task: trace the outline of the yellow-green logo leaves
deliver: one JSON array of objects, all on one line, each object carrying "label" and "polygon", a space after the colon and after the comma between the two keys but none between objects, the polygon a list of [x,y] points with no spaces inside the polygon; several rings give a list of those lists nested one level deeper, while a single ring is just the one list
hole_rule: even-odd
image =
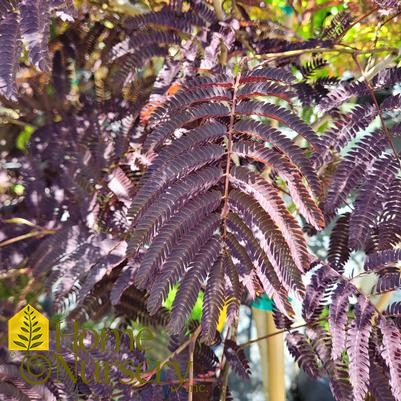
[{"label": "yellow-green logo leaves", "polygon": [[49,350],[49,320],[29,304],[10,319],[8,323],[8,350],[19,350],[28,351]]}]

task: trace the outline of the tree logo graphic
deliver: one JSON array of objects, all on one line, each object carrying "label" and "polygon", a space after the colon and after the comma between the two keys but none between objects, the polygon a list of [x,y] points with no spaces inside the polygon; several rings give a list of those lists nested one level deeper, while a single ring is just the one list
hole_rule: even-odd
[{"label": "tree logo graphic", "polygon": [[49,350],[49,320],[29,304],[11,318],[8,323],[8,349],[11,350],[35,351],[42,350]]}]

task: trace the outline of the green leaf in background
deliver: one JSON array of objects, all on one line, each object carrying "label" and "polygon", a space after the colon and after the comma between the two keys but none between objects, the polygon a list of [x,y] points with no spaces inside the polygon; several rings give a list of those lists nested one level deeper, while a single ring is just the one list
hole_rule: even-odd
[{"label": "green leaf in background", "polygon": [[[195,304],[190,315],[190,319],[197,321],[200,321],[202,316],[203,292],[204,291],[200,291],[199,293]],[[174,299],[175,299],[179,285],[177,283],[176,285],[172,287],[166,299],[163,304],[164,307],[170,311],[171,311]]]},{"label": "green leaf in background", "polygon": [[14,194],[18,196],[22,196],[24,193],[25,189],[24,185],[20,184],[16,184],[12,186],[12,190]]},{"label": "green leaf in background", "polygon": [[20,132],[16,140],[16,145],[17,149],[24,151],[26,151],[26,148],[30,138],[35,129],[34,128],[33,126],[29,125],[25,125],[24,129]]}]

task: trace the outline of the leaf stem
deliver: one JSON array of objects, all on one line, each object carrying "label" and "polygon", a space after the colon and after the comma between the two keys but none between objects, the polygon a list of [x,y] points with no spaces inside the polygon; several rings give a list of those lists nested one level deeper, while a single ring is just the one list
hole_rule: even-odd
[{"label": "leaf stem", "polygon": [[188,392],[188,401],[192,401],[193,399],[193,394],[194,372],[194,352],[197,338],[200,333],[201,325],[196,329],[198,330],[199,328],[199,333],[194,332],[194,334],[190,337],[189,350],[189,373]]},{"label": "leaf stem", "polygon": [[318,47],[311,48],[307,49],[299,49],[273,53],[265,53],[262,55],[255,55],[254,58],[257,59],[262,59],[269,58],[265,62],[270,62],[271,60],[276,58],[296,56],[305,54],[310,53],[342,53],[354,55],[381,53],[389,52],[390,53],[398,54],[399,50],[398,48],[389,47],[385,47],[370,49],[362,50],[346,47],[343,45],[338,44],[330,48]]},{"label": "leaf stem", "polygon": [[391,136],[384,121],[381,110],[380,105],[379,105],[370,82],[365,75],[364,71],[358,59],[356,53],[353,57],[353,58],[361,74],[365,79],[366,84],[371,98],[377,110],[383,131],[395,156],[401,166],[401,161],[393,143]]},{"label": "leaf stem", "polygon": [[[287,329],[283,329],[273,333],[268,334],[246,342],[241,344],[240,345],[241,348],[245,348],[248,347],[254,343],[258,342],[265,339],[273,337],[277,335],[292,331],[301,328],[305,327],[309,324],[308,323],[304,323]],[[326,321],[329,319],[327,318],[324,318],[317,320],[317,322]]]},{"label": "leaf stem", "polygon": [[235,118],[236,111],[237,93],[241,75],[241,71],[239,71],[236,77],[233,90],[232,106],[231,107],[229,129],[228,127],[227,146],[227,158],[225,174],[224,195],[224,203],[222,208],[221,217],[223,221],[223,231],[222,238],[224,239],[227,234],[227,227],[226,223],[227,217],[229,211],[228,200],[228,196],[229,190],[231,161],[232,153],[233,133],[233,129]]},{"label": "leaf stem", "polygon": [[212,0],[213,4],[213,7],[215,11],[217,17],[219,21],[224,21],[225,17],[224,16],[224,12],[222,6],[222,0]]},{"label": "leaf stem", "polygon": [[337,41],[339,41],[345,36],[347,32],[351,29],[357,24],[372,14],[380,8],[377,6],[375,7],[359,17],[354,21],[351,24],[337,39]]},{"label": "leaf stem", "polygon": [[[221,386],[222,390],[220,396],[220,401],[225,401],[226,399],[228,383],[228,377],[229,365],[227,362],[224,352],[223,353],[221,359],[221,364],[222,370],[219,377],[221,384],[222,382]],[[234,341],[236,341],[237,334],[238,328],[238,319],[235,319],[234,323],[229,328],[228,326],[227,334],[226,338],[228,338]]]},{"label": "leaf stem", "polygon": [[[201,331],[201,325],[199,325],[190,337],[190,338],[183,343],[173,352],[165,359],[160,363],[159,368],[160,370],[176,356],[184,350],[189,346],[190,346],[192,342],[195,342],[199,335]],[[157,372],[157,368],[146,374],[146,378],[149,379],[153,377]],[[138,383],[134,383],[132,387],[137,388],[145,386],[148,382],[140,383],[142,382]]]},{"label": "leaf stem", "polygon": [[30,311],[29,312],[28,316],[29,322],[29,338],[28,340],[27,353],[30,349],[32,337],[32,321]]},{"label": "leaf stem", "polygon": [[32,231],[28,233],[15,237],[0,242],[0,248],[7,246],[19,241],[34,237],[41,237],[47,235],[53,234],[57,232],[56,230],[52,230],[42,229],[43,230]]}]

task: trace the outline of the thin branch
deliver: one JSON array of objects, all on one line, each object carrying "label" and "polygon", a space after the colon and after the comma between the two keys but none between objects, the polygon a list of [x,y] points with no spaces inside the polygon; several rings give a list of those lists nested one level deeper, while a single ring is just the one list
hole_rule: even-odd
[{"label": "thin branch", "polygon": [[259,59],[264,59],[269,58],[266,62],[270,61],[276,58],[297,56],[309,53],[338,53],[355,55],[379,53],[387,53],[398,54],[399,50],[398,48],[390,47],[385,47],[370,49],[357,49],[346,47],[343,45],[338,44],[330,48],[318,47],[311,48],[307,49],[302,49],[290,50],[282,52],[270,53],[265,53],[261,55],[256,55],[252,58]]},{"label": "thin branch", "polygon": [[183,343],[173,352],[164,360],[160,363],[159,367],[157,367],[153,370],[144,374],[140,379],[145,379],[137,382],[132,383],[133,388],[139,388],[145,386],[154,375],[160,370],[167,364],[175,357],[189,346],[191,345],[192,341],[196,341],[196,340],[199,335],[201,331],[201,324],[192,334],[188,340]]},{"label": "thin branch", "polygon": [[[304,323],[299,325],[292,327],[288,329],[283,329],[276,332],[265,335],[252,340],[250,340],[240,345],[241,348],[245,348],[248,347],[254,343],[258,342],[265,339],[273,337],[277,335],[281,334],[304,327],[305,327],[310,323]],[[328,320],[328,317],[320,319],[316,322],[326,321]]]},{"label": "thin branch", "polygon": [[18,217],[12,217],[14,218],[4,219],[0,219],[1,224],[2,223],[13,224],[22,225],[26,225],[30,227],[36,228],[39,230],[45,230],[45,228],[34,223],[24,218]]},{"label": "thin branch", "polygon": [[388,130],[381,112],[381,109],[379,105],[370,82],[365,76],[364,70],[363,69],[360,63],[357,58],[356,54],[352,56],[354,60],[359,69],[361,74],[365,79],[370,96],[375,105],[377,109],[381,124],[384,133],[394,154],[400,165],[401,165],[401,161],[399,157],[398,153],[393,143],[392,138]]},{"label": "thin branch", "polygon": [[191,344],[192,338],[197,338],[199,335],[201,331],[202,326],[198,326],[189,339],[187,340],[182,344],[173,352],[160,364],[160,368],[162,368],[170,361],[176,356],[184,350]]},{"label": "thin branch", "polygon": [[400,288],[391,288],[386,290],[378,292],[373,292],[367,295],[372,296],[378,296],[387,294],[392,293],[400,290],[398,289]]},{"label": "thin branch", "polygon": [[35,286],[35,284],[38,284],[38,280],[32,277],[26,285],[24,289],[21,293],[19,297],[19,301],[16,307],[16,309],[17,311],[21,309],[26,302],[28,294],[32,291]]},{"label": "thin branch", "polygon": [[[195,331],[193,335],[190,337],[189,350],[189,373],[188,394],[188,401],[192,401],[193,399],[193,395],[194,373],[194,352],[197,338],[200,332],[198,333]],[[202,327],[200,326],[197,328],[199,329]]]},{"label": "thin branch", "polygon": [[0,242],[0,248],[7,246],[12,244],[29,238],[36,237],[40,238],[46,235],[54,234],[58,231],[54,230],[39,230],[37,231],[32,231],[28,233],[15,237]]},{"label": "thin branch", "polygon": [[354,21],[351,24],[348,29],[344,32],[337,38],[337,42],[338,42],[344,37],[346,33],[356,25],[379,9],[378,5],[371,10],[359,17]]},{"label": "thin branch", "polygon": [[9,124],[11,124],[19,126],[24,128],[27,126],[34,129],[38,129],[38,126],[36,126],[31,123],[29,123],[19,119],[15,119],[8,117],[0,117],[0,124],[4,125]]},{"label": "thin branch", "polygon": [[222,0],[212,0],[214,10],[219,21],[223,21],[225,19],[224,12],[222,6]]},{"label": "thin branch", "polygon": [[[220,396],[220,401],[225,401],[227,393],[228,381],[229,365],[226,360],[226,359],[224,352],[221,358],[221,364],[222,370],[220,374],[220,376],[221,388],[222,388]],[[238,329],[238,318],[236,318],[233,323],[228,329],[226,338],[228,338],[236,342],[237,333]]]},{"label": "thin branch", "polygon": [[[379,35],[382,28],[389,22],[401,14],[401,11],[399,11],[392,15],[383,21],[380,22],[377,26],[375,30],[375,34],[373,42],[375,48],[379,39]],[[373,53],[369,58],[367,62],[367,66],[369,66],[371,61],[373,60]]]},{"label": "thin branch", "polygon": [[[201,383],[212,383],[216,382],[216,378],[214,377],[206,378],[208,377],[194,377],[194,384]],[[170,385],[179,384],[183,383],[179,380],[170,380],[166,381],[158,381],[153,384],[160,385]]]},{"label": "thin branch", "polygon": [[[286,329],[280,330],[274,333],[269,334],[255,339],[254,340],[250,340],[240,345],[241,348],[246,348],[252,344],[271,337],[304,327],[306,327],[309,323],[308,322]],[[372,294],[366,295],[358,288],[352,283],[353,278],[347,278],[338,272],[333,269],[331,270],[338,275],[338,279],[348,283],[354,287],[359,296],[361,296],[368,300],[372,305],[378,315],[382,315],[382,311],[375,305],[370,301],[369,296],[375,295],[377,294]],[[323,322],[328,321],[328,317],[327,317],[316,320],[315,322]],[[387,291],[390,292],[395,290],[393,289]],[[386,291],[383,291],[382,293],[388,292]]]},{"label": "thin branch", "polygon": [[19,269],[13,268],[12,269],[4,271],[0,273],[0,279],[3,280],[11,278],[17,277],[18,275],[27,274],[31,271],[30,270],[29,268],[23,268]]},{"label": "thin branch", "polygon": [[237,96],[237,92],[239,85],[241,75],[241,71],[237,75],[234,85],[230,117],[230,121],[228,129],[227,142],[227,158],[225,174],[224,193],[224,204],[221,212],[221,216],[223,223],[223,229],[222,238],[224,239],[227,234],[227,223],[226,225],[227,216],[229,212],[228,197],[230,181],[230,174],[232,151],[233,135],[235,119]]}]

